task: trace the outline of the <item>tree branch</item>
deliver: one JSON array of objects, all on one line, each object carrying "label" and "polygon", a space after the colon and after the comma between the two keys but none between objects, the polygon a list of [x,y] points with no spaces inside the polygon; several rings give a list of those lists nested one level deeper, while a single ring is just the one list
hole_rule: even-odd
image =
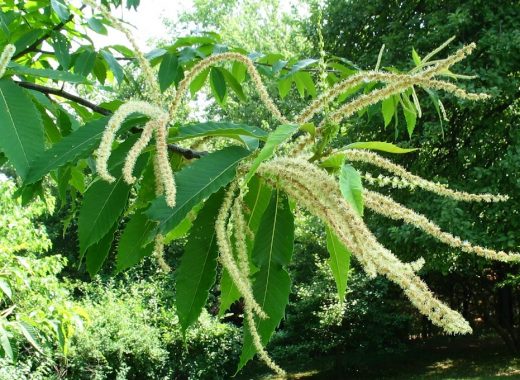
[{"label": "tree branch", "polygon": [[184,158],[189,159],[200,158],[208,154],[208,152],[204,151],[197,151],[186,148],[184,148],[175,144],[168,144],[168,150],[175,153],[181,154]]},{"label": "tree branch", "polygon": [[44,86],[28,82],[22,81],[14,81],[20,86],[29,89],[38,91],[47,94],[55,95],[66,99],[71,100],[92,110],[103,115],[107,116],[112,114],[111,110],[106,109],[76,95],[67,92],[63,90]]},{"label": "tree branch", "polygon": [[[36,84],[28,82],[16,81],[19,86],[29,89],[44,93],[45,94],[58,96],[73,101],[86,107],[96,112],[106,116],[112,115],[113,112],[107,109],[97,105],[78,96],[67,92],[61,89],[57,89]],[[189,159],[200,158],[208,154],[204,151],[197,151],[182,147],[175,144],[168,144],[168,150],[175,153],[181,154],[184,158]]]}]

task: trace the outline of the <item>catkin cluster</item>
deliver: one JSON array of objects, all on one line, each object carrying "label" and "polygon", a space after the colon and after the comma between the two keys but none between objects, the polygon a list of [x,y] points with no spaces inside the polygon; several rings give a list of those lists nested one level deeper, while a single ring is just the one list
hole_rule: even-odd
[{"label": "catkin cluster", "polygon": [[358,260],[369,276],[383,275],[401,287],[414,306],[434,323],[449,333],[458,334],[468,333],[472,331],[467,321],[457,312],[451,309],[433,295],[426,285],[415,273],[422,261],[414,263],[403,263],[387,249],[380,244],[357,213],[344,199],[340,192],[336,181],[327,173],[305,160],[290,158],[278,158],[261,165],[258,172],[267,182],[282,189],[300,204],[322,220],[328,227],[332,229],[341,241]]},{"label": "catkin cluster", "polygon": [[[243,298],[244,302],[244,316],[256,350],[259,357],[266,365],[282,377],[285,373],[269,356],[264,348],[254,320],[255,313],[259,318],[269,318],[257,302],[254,297],[250,280],[250,267],[246,242],[247,230],[247,225],[243,213],[242,196],[235,181],[229,188],[225,196],[215,223],[215,228],[220,255],[219,258],[222,265],[226,270]],[[232,237],[234,238],[235,244],[232,244]],[[234,193],[239,192],[238,196]]]},{"label": "catkin cluster", "polygon": [[[98,150],[96,166],[100,177],[110,182],[115,180],[108,170],[111,149],[122,123],[134,112],[150,117],[139,138],[129,151],[122,170],[122,178],[129,184],[136,182],[133,172],[137,159],[154,136],[157,149],[153,158],[157,195],[164,194],[168,205],[175,207],[175,180],[168,158],[168,125],[174,121],[191,82],[206,70],[219,63],[233,61],[244,65],[263,104],[278,122],[302,124],[310,121],[320,113],[326,113],[319,124],[317,134],[327,124],[337,124],[363,108],[410,89],[417,111],[421,113],[415,87],[442,90],[464,99],[475,100],[487,99],[488,95],[469,93],[446,81],[435,78],[444,75],[450,67],[461,60],[475,48],[474,44],[465,46],[446,59],[428,61],[431,57],[447,45],[449,41],[425,57],[421,65],[407,74],[402,74],[379,71],[384,45],[379,55],[375,70],[360,72],[345,79],[323,92],[291,121],[284,116],[268,93],[252,60],[239,53],[231,52],[213,55],[201,60],[185,73],[184,78],[179,84],[173,100],[166,111],[161,102],[161,95],[151,66],[137,47],[130,33],[105,8],[97,8],[120,30],[125,34],[134,48],[154,103],[132,100],[122,105],[109,121]],[[345,200],[334,177],[303,158],[302,152],[312,144],[310,136],[302,136],[292,144],[290,157],[278,157],[261,164],[256,173],[266,182],[280,189],[323,221],[357,259],[369,276],[383,275],[400,286],[413,305],[436,325],[453,334],[471,333],[471,327],[461,314],[453,310],[435,296],[417,274],[426,261],[422,258],[410,263],[403,263],[391,252],[380,244],[357,213]],[[272,370],[281,375],[285,373],[267,354],[255,325],[255,317],[265,318],[269,317],[255,299],[250,278],[247,238],[251,234],[244,213],[243,197],[247,187],[237,179],[228,188],[217,216],[215,226],[220,262],[244,299],[244,318],[259,356]],[[373,153],[361,150],[348,150],[343,152],[348,161],[367,163],[391,172],[395,177],[374,177],[368,173],[363,176],[368,183],[399,188],[420,188],[458,200],[491,202],[507,200],[506,195],[472,194],[452,190],[443,185],[426,180],[408,172],[403,168]],[[520,253],[510,254],[473,245],[442,230],[426,218],[382,195],[367,190],[363,194],[367,208],[393,219],[400,219],[417,227],[452,247],[491,259],[503,261],[520,261]],[[365,82],[379,82],[384,86],[369,93],[359,95],[330,112],[332,102],[347,91]],[[162,263],[163,235],[156,237],[156,253]],[[10,57],[7,48],[0,58],[0,74]],[[322,57],[322,75],[325,80],[324,58]],[[96,6],[91,0],[83,0],[88,4]],[[441,111],[445,118],[445,111],[441,104]]]}]

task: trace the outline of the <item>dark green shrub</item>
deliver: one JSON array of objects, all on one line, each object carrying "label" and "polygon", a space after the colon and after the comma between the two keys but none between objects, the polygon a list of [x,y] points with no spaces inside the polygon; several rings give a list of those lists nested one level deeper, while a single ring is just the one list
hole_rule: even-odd
[{"label": "dark green shrub", "polygon": [[[343,355],[347,357],[369,352],[394,352],[403,350],[412,328],[412,319],[408,305],[393,285],[383,278],[370,279],[360,270],[356,268],[351,269],[348,282],[349,286],[345,304],[340,305],[332,275],[323,258],[318,254],[314,254],[314,262],[308,259],[313,246],[305,245],[301,247],[308,252],[298,252],[293,277],[302,281],[295,284],[295,296],[291,301],[287,311],[286,319],[270,345],[274,355],[280,358],[307,358],[325,355]],[[323,255],[327,254],[317,249]]]}]

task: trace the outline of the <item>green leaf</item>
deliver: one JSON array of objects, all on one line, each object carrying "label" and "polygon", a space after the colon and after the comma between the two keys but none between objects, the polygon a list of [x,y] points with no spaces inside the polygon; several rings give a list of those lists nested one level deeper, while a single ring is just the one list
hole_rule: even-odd
[{"label": "green leaf", "polygon": [[111,53],[105,50],[101,50],[100,52],[103,57],[109,66],[113,74],[119,84],[123,81],[124,77],[124,72],[122,67],[114,57]]},{"label": "green leaf", "polygon": [[40,38],[44,32],[42,29],[32,29],[27,32],[23,34],[17,39],[16,40],[14,44],[16,48],[16,52],[19,53],[26,50],[27,49]]},{"label": "green leaf", "polygon": [[69,19],[70,15],[69,9],[63,0],[51,0],[51,6],[54,11],[58,15],[61,20],[61,21],[65,21]]},{"label": "green leaf", "polygon": [[71,47],[69,40],[64,36],[60,33],[53,33],[52,44],[57,59],[59,63],[62,67],[65,70],[69,69],[71,61],[71,57],[69,51]]},{"label": "green leaf", "polygon": [[177,186],[176,206],[172,208],[167,205],[163,196],[153,202],[146,213],[151,219],[159,222],[159,232],[166,233],[178,225],[193,207],[232,181],[235,176],[238,163],[251,153],[247,150],[237,146],[231,146],[207,155],[187,166],[177,173],[175,177]]},{"label": "green leaf", "polygon": [[218,69],[224,76],[227,83],[236,94],[240,100],[245,101],[246,101],[246,97],[243,91],[242,87],[235,77],[227,70],[223,68],[218,68]]},{"label": "green leaf", "polygon": [[395,100],[393,96],[390,97],[382,101],[382,112],[384,120],[384,126],[387,127],[390,123],[395,113],[396,108],[396,104]]},{"label": "green leaf", "polygon": [[314,98],[318,95],[317,94],[316,88],[314,82],[310,73],[306,72],[301,72],[295,75],[296,76],[297,76],[303,84],[308,93]]},{"label": "green leaf", "polygon": [[12,361],[13,359],[14,361],[14,356],[11,344],[5,330],[1,331],[0,329],[0,343],[3,349],[4,353],[5,356]]},{"label": "green leaf", "polygon": [[225,99],[227,94],[227,90],[225,78],[221,71],[217,68],[213,67],[210,72],[210,85],[214,96],[217,102],[221,105],[225,104]]},{"label": "green leaf", "polygon": [[44,144],[43,124],[39,114],[34,104],[22,89],[8,79],[1,79],[0,84],[0,147],[15,168],[17,173],[20,177],[24,178],[30,166],[31,161],[43,152]]},{"label": "green leaf", "polygon": [[239,291],[232,280],[228,272],[224,269],[222,273],[220,284],[220,301],[218,317],[224,316],[225,312],[230,308],[233,303],[240,299],[241,295]]},{"label": "green leaf", "polygon": [[58,193],[61,203],[61,207],[65,206],[66,200],[66,195],[71,177],[71,170],[70,165],[66,167],[62,168],[57,171],[57,181]]},{"label": "green leaf", "polygon": [[[98,242],[101,238],[107,234],[124,210],[130,190],[131,186],[125,183],[121,172],[122,164],[119,160],[123,158],[135,141],[135,138],[127,140],[118,147],[112,156],[109,162],[109,168],[111,172],[115,174],[116,179],[112,184],[100,179],[95,180],[89,187],[85,193],[79,214],[78,223],[78,232],[81,257],[86,252],[87,248]],[[138,159],[136,166],[136,173],[140,172],[145,165],[144,155]]]},{"label": "green leaf", "polygon": [[345,146],[345,149],[366,149],[377,150],[392,153],[398,154],[402,154],[412,152],[418,150],[418,148],[402,148],[395,145],[391,143],[376,141],[372,141],[368,142],[356,142]]},{"label": "green leaf", "polygon": [[12,291],[10,286],[9,283],[2,279],[0,279],[0,289],[10,300],[12,297]]},{"label": "green leaf", "polygon": [[[259,269],[253,276],[253,292],[255,299],[269,317],[265,319],[255,318],[256,327],[263,344],[266,345],[285,314],[285,308],[289,300],[291,282],[288,272],[283,268],[290,263],[294,245],[294,219],[287,198],[282,196],[278,190],[272,196],[271,201],[262,218],[253,249],[252,259]],[[244,329],[244,342],[239,365],[239,370],[257,353],[247,326]]]},{"label": "green leaf", "polygon": [[412,48],[412,58],[416,66],[419,66],[421,63],[421,59],[420,57],[414,48]]},{"label": "green leaf", "polygon": [[442,102],[440,100],[436,92],[432,90],[428,89],[424,89],[428,94],[436,110],[439,120],[442,135],[444,138],[444,134],[443,123],[444,118],[441,111]]},{"label": "green leaf", "polygon": [[316,135],[316,126],[313,124],[315,123],[304,123],[300,125],[300,130],[307,132],[314,138]]},{"label": "green leaf", "polygon": [[161,92],[164,92],[174,82],[178,75],[178,71],[179,67],[177,55],[173,53],[168,53],[163,56],[160,66],[158,75],[160,88]]},{"label": "green leaf", "polygon": [[215,225],[216,218],[225,193],[221,190],[210,197],[205,203],[194,222],[177,271],[176,292],[177,290],[176,305],[180,323],[184,331],[197,320],[208,298],[210,289],[216,281],[218,249],[216,240]]},{"label": "green leaf", "polygon": [[93,69],[93,72],[95,76],[102,85],[105,83],[107,74],[107,69],[108,69],[107,65],[102,57],[98,55],[96,57]]},{"label": "green leaf", "polygon": [[93,17],[92,17],[88,19],[87,23],[92,30],[99,34],[105,35],[109,34],[108,33],[107,29],[101,20],[97,18]]},{"label": "green leaf", "polygon": [[279,60],[273,64],[272,67],[272,74],[275,75],[277,74],[287,65],[288,61],[286,60]]},{"label": "green leaf", "polygon": [[305,87],[304,83],[301,79],[296,73],[292,78],[294,81],[297,90],[300,95],[301,99],[305,97]]},{"label": "green leaf", "polygon": [[74,65],[74,72],[85,77],[87,77],[93,70],[97,54],[96,52],[90,49],[87,49],[78,56]]},{"label": "green leaf", "polygon": [[48,69],[38,69],[20,65],[12,61],[8,66],[15,74],[22,75],[26,75],[47,78],[59,81],[64,81],[72,83],[89,83],[83,76],[65,71]]},{"label": "green leaf", "polygon": [[174,142],[197,137],[214,136],[229,137],[238,139],[240,135],[254,137],[263,140],[267,138],[268,133],[260,128],[242,124],[238,124],[226,122],[205,122],[203,123],[199,123],[182,126],[176,130],[172,130],[169,139],[170,142]]},{"label": "green leaf", "polygon": [[327,249],[331,257],[327,261],[333,274],[336,284],[339,299],[342,304],[344,302],[347,286],[348,275],[350,268],[350,260],[351,254],[334,233],[327,227],[326,234]]},{"label": "green leaf", "polygon": [[192,215],[197,207],[195,207],[176,227],[167,233],[164,237],[164,244],[168,244],[173,241],[181,238],[187,235],[192,227],[193,223],[193,219]]},{"label": "green leaf", "polygon": [[241,62],[235,61],[232,66],[232,74],[236,79],[239,83],[241,83],[245,80],[246,76],[247,69],[245,65]]},{"label": "green leaf", "polygon": [[81,193],[83,194],[86,190],[85,185],[85,177],[82,170],[76,167],[72,167],[70,171],[71,177],[69,181],[70,186],[71,185]]},{"label": "green leaf", "polygon": [[196,76],[190,84],[190,92],[192,97],[194,97],[197,92],[201,89],[205,82],[210,70],[208,69],[203,70],[201,73]]},{"label": "green leaf", "polygon": [[252,163],[250,168],[245,178],[246,183],[249,182],[262,162],[266,161],[273,155],[276,148],[292,136],[294,132],[298,129],[298,125],[286,124],[288,125],[280,125],[276,130],[272,132],[268,135],[266,143]]},{"label": "green leaf", "polygon": [[403,107],[403,114],[404,114],[407,127],[407,132],[408,130],[409,137],[411,137],[415,128],[417,119],[417,113],[408,109],[409,108]]},{"label": "green leaf", "polygon": [[156,223],[152,222],[147,216],[141,213],[137,213],[132,216],[126,225],[119,241],[116,259],[116,267],[118,272],[119,272],[131,267],[136,264],[143,258],[152,254],[154,246],[153,242],[147,244],[146,241],[151,232],[155,229]]},{"label": "green leaf", "polygon": [[99,179],[91,185],[85,193],[79,215],[78,224],[78,230],[81,256],[85,253],[87,248],[98,242],[111,228],[118,219],[125,207],[130,190],[130,186],[124,182],[122,176],[118,176],[115,182],[111,184]]},{"label": "green leaf", "polygon": [[117,229],[117,223],[115,223],[110,231],[100,240],[96,243],[89,247],[86,252],[86,267],[89,274],[92,278],[98,273],[109,254],[112,243],[114,239],[114,235]]},{"label": "green leaf", "polygon": [[344,164],[341,170],[339,178],[339,183],[341,192],[346,201],[350,204],[359,215],[363,215],[363,188],[360,174],[349,164]]},{"label": "green leaf", "polygon": [[43,152],[32,161],[23,184],[28,184],[36,182],[49,172],[77,159],[82,158],[91,153],[98,144],[108,121],[108,117],[104,117],[88,123],[82,127],[65,137],[49,149]]},{"label": "green leaf", "polygon": [[140,3],[140,0],[127,0],[126,3],[126,8],[129,9],[134,8],[134,10],[138,10],[137,9]]},{"label": "green leaf", "polygon": [[281,77],[281,79],[285,79],[291,76],[295,73],[319,61],[316,59],[303,59],[303,60],[296,62],[291,68],[289,72]]},{"label": "green leaf", "polygon": [[18,324],[19,329],[22,333],[26,339],[35,349],[41,353],[43,352],[41,345],[38,342],[38,337],[37,339],[38,334],[35,328],[32,326],[26,323],[27,322],[20,321]]},{"label": "green leaf", "polygon": [[291,78],[286,78],[288,79],[283,79],[278,81],[277,85],[281,99],[284,99],[287,95],[289,92],[291,88],[292,80]]},{"label": "green leaf", "polygon": [[248,191],[244,199],[249,211],[249,217],[247,221],[247,226],[255,235],[259,227],[262,216],[269,204],[272,197],[272,189],[256,176],[254,176],[248,184]]}]

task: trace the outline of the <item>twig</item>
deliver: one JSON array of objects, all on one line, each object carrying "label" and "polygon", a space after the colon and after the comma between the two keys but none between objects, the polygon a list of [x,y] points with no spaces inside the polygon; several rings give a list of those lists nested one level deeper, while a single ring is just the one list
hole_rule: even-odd
[{"label": "twig", "polygon": [[184,148],[175,144],[168,144],[168,150],[182,155],[184,158],[189,159],[200,158],[208,154],[208,152],[204,151],[197,151],[186,148]]},{"label": "twig", "polygon": [[67,92],[63,90],[44,86],[28,82],[22,81],[15,81],[20,86],[29,89],[35,90],[41,92],[45,94],[50,94],[58,96],[66,99],[71,100],[92,110],[103,115],[107,116],[112,114],[111,110],[106,109],[76,95]]},{"label": "twig", "polygon": [[[63,90],[44,86],[28,82],[16,81],[16,83],[22,87],[44,93],[45,94],[58,96],[73,101],[86,107],[102,115],[109,116],[113,114],[113,112],[78,96],[67,92]],[[168,150],[182,155],[184,158],[189,159],[201,158],[207,154],[207,152],[193,150],[179,146],[175,144],[168,144]]]}]

